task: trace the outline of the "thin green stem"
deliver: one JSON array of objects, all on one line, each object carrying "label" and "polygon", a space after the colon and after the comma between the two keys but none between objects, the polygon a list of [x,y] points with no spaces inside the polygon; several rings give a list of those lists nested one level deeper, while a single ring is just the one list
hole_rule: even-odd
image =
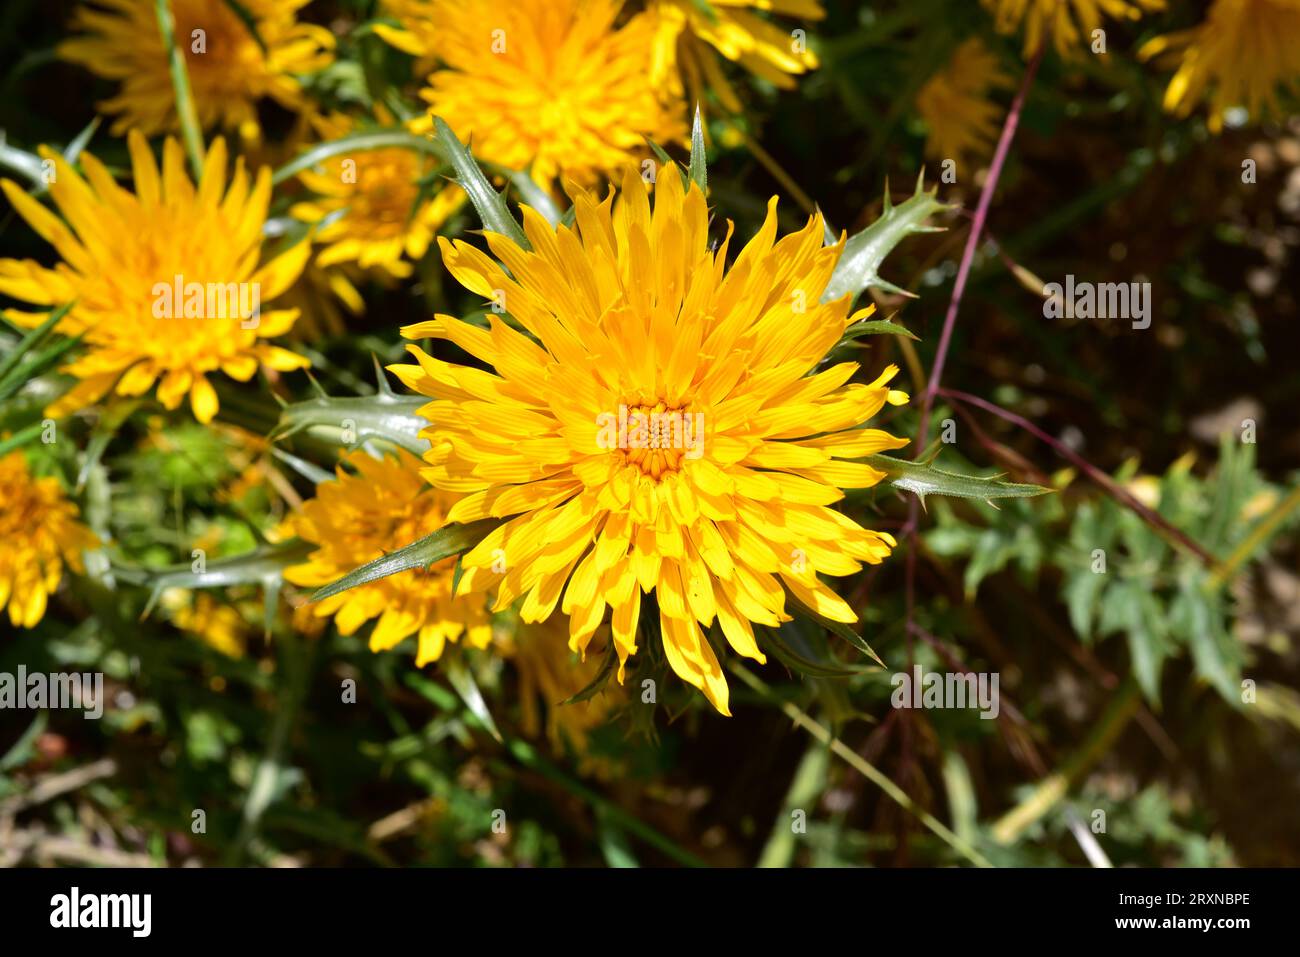
[{"label": "thin green stem", "polygon": [[1225,560],[1215,566],[1206,583],[1206,589],[1211,591],[1216,590],[1235,573],[1238,567],[1252,555],[1283,523],[1300,504],[1300,485],[1291,491],[1283,501],[1238,544]]},{"label": "thin green stem", "polygon": [[887,795],[960,854],[978,867],[993,867],[992,863],[975,848],[919,806],[887,776],[843,743],[828,729],[791,702],[781,700],[768,685],[742,665],[729,661],[730,670],[760,695],[778,705],[784,713],[816,739],[827,746],[857,772],[880,788]]},{"label": "thin green stem", "polygon": [[155,0],[155,9],[164,47],[168,53],[170,71],[176,100],[177,112],[183,140],[196,182],[202,177],[204,160],[203,138],[197,117],[184,54],[176,44],[174,17],[168,0]]},{"label": "thin green stem", "polygon": [[993,837],[1001,845],[1011,844],[1029,827],[1044,816],[1064,799],[1072,785],[1076,782],[1107,753],[1129,721],[1139,710],[1141,704],[1139,687],[1131,675],[1120,687],[1096,726],[1080,749],[1057,771],[1042,779],[1027,798],[997,821],[992,828]]}]

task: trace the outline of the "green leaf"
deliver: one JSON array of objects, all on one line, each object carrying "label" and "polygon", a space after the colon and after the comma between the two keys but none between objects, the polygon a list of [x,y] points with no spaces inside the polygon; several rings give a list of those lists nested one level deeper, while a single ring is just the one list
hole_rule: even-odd
[{"label": "green leaf", "polygon": [[81,340],[81,334],[74,338],[67,338],[49,345],[32,355],[0,381],[0,400],[8,399],[22,389],[25,384],[42,375],[59,363],[62,357],[78,345]]},{"label": "green leaf", "polygon": [[461,655],[453,654],[441,662],[442,669],[449,681],[468,709],[485,729],[499,742],[505,743],[488,708],[472,672]]},{"label": "green leaf", "polygon": [[787,587],[786,592],[787,607],[796,614],[816,624],[848,642],[855,648],[871,659],[883,668],[885,664],[863,638],[849,624],[826,618],[803,603]]},{"label": "green leaf", "polygon": [[1182,637],[1189,646],[1197,674],[1204,678],[1231,704],[1240,704],[1240,669],[1231,652],[1234,643],[1223,627],[1223,617],[1217,594],[1208,593],[1202,586],[1204,575],[1189,572],[1180,576],[1179,591],[1171,603],[1169,616],[1170,626],[1176,636]]},{"label": "green leaf", "polygon": [[1143,586],[1135,583],[1129,583],[1125,586],[1133,592],[1133,598],[1126,603],[1127,615],[1127,636],[1135,676],[1147,699],[1153,703],[1158,703],[1159,697],[1161,668],[1166,654],[1164,611],[1158,599]]},{"label": "green leaf", "polygon": [[4,167],[27,178],[37,190],[46,188],[43,161],[38,155],[12,146],[7,143],[4,130],[0,130],[0,166]]},{"label": "green leaf", "polygon": [[1013,555],[1013,549],[1003,536],[998,528],[989,528],[981,532],[976,538],[970,561],[966,566],[963,583],[964,593],[967,600],[973,600],[977,593],[979,584],[987,577],[1005,568]]},{"label": "green leaf", "polygon": [[75,163],[90,141],[102,122],[101,117],[95,116],[67,146],[63,152],[64,160],[70,164]]},{"label": "green leaf", "polygon": [[924,191],[922,179],[918,179],[916,191],[912,197],[895,207],[890,201],[887,186],[883,214],[872,224],[849,239],[823,296],[823,301],[835,300],[846,294],[858,295],[871,286],[898,293],[904,291],[880,278],[879,270],[884,260],[897,244],[910,234],[941,231],[941,228],[928,225],[930,217],[950,207],[936,200],[937,188],[929,192]]},{"label": "green leaf", "polygon": [[41,433],[43,429],[42,423],[38,422],[32,424],[5,438],[0,438],[0,456],[6,455],[13,450],[35,440]]},{"label": "green leaf", "polygon": [[694,116],[691,139],[691,149],[689,163],[689,177],[691,181],[697,184],[703,194],[707,195],[707,156],[703,133],[702,119],[699,105],[697,102]]},{"label": "green leaf", "polygon": [[297,473],[308,481],[316,485],[334,480],[337,475],[312,463],[274,446],[271,450],[272,456],[284,462]]},{"label": "green leaf", "polygon": [[815,651],[809,647],[797,628],[790,627],[792,623],[786,622],[778,629],[762,626],[754,627],[756,641],[764,651],[768,652],[793,671],[813,677],[830,678],[851,677],[871,670],[860,666],[848,665],[818,657]]},{"label": "green leaf", "polygon": [[617,825],[612,816],[602,807],[597,807],[597,839],[607,866],[613,868],[637,868],[639,865],[625,834]]},{"label": "green leaf", "polygon": [[1098,599],[1107,581],[1106,574],[1092,572],[1089,566],[1080,571],[1076,571],[1065,587],[1063,593],[1072,627],[1081,640],[1088,644],[1093,634],[1093,623]]},{"label": "green leaf", "polygon": [[904,327],[889,320],[871,320],[857,323],[846,330],[837,344],[837,346],[861,337],[884,334],[904,336],[915,341],[920,341],[919,337]]},{"label": "green leaf", "polygon": [[18,369],[24,357],[42,345],[59,321],[65,316],[75,303],[70,302],[50,312],[40,324],[24,334],[12,353],[0,361],[0,397],[3,397],[3,389],[8,385],[7,381]]},{"label": "green leaf", "polygon": [[6,772],[22,766],[33,756],[36,739],[45,731],[48,721],[49,712],[41,709],[26,730],[0,758],[0,772]]},{"label": "green leaf", "polygon": [[[159,570],[115,566],[114,571],[122,580],[137,584],[151,586],[151,593],[142,617],[150,614],[165,591],[170,588],[197,589],[223,587],[246,584],[261,585],[270,597],[268,613],[274,611],[274,598],[278,596],[284,568],[303,561],[317,546],[296,537],[276,544],[264,545],[242,554],[207,562],[203,571],[196,572],[191,565],[181,565]],[[265,624],[268,631],[271,623],[269,613]]]},{"label": "green leaf", "polygon": [[563,215],[548,192],[534,180],[529,173],[493,164],[483,163],[490,171],[505,178],[517,191],[521,200],[536,211],[553,227],[560,223]]},{"label": "green leaf", "polygon": [[[661,164],[661,171],[673,169],[678,172],[684,189],[689,188],[690,180],[688,171],[675,162],[659,144],[647,136],[645,141]],[[571,207],[570,214],[575,211]]]},{"label": "green leaf", "polygon": [[458,185],[467,193],[486,229],[507,236],[523,249],[527,250],[531,247],[520,225],[510,212],[503,198],[495,190],[469,152],[442,118],[434,116],[436,142],[445,159],[454,169]]},{"label": "green leaf", "polygon": [[347,575],[317,590],[311,597],[311,601],[319,601],[355,587],[413,568],[425,568],[436,562],[473,548],[500,522],[495,519],[485,519],[478,522],[445,526],[427,536],[356,569]]},{"label": "green leaf", "polygon": [[304,431],[323,440],[341,445],[360,445],[374,441],[404,449],[418,456],[428,449],[428,443],[419,433],[429,425],[416,411],[429,401],[421,396],[399,396],[384,388],[376,395],[353,397],[332,397],[323,395],[283,407],[278,425],[270,435],[274,441]]},{"label": "green leaf", "polygon": [[969,476],[938,469],[931,465],[894,458],[881,454],[865,457],[865,463],[886,473],[888,483],[901,491],[916,493],[923,500],[931,494],[986,501],[1001,498],[1025,498],[1041,495],[1053,490],[1036,485],[1001,482],[996,476],[986,477]]},{"label": "green leaf", "polygon": [[273,184],[277,185],[308,169],[314,168],[326,160],[339,155],[389,148],[403,148],[434,155],[446,162],[445,153],[441,146],[431,138],[414,134],[402,129],[389,129],[355,133],[317,145],[276,170],[272,177]]},{"label": "green leaf", "polygon": [[612,641],[607,644],[605,655],[598,673],[588,685],[572,696],[560,703],[566,705],[587,701],[603,691],[613,673],[618,661],[616,649]]}]

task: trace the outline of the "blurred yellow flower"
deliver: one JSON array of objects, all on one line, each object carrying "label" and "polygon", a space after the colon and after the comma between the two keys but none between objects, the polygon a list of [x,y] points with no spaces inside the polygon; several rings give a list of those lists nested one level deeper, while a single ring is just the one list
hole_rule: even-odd
[{"label": "blurred yellow flower", "polygon": [[979,158],[989,153],[998,135],[1002,108],[989,96],[993,91],[1013,85],[1013,81],[1002,70],[997,57],[979,39],[971,38],[957,48],[948,64],[930,78],[917,94],[916,109],[929,128],[925,154],[932,159],[961,161]]},{"label": "blurred yellow flower", "polygon": [[[346,455],[336,472],[337,479],[318,485],[316,495],[290,521],[293,533],[318,546],[306,563],[286,569],[285,579],[295,584],[312,588],[327,584],[388,552],[432,533],[445,524],[448,511],[457,497],[431,488],[420,479],[420,460],[404,451],[379,459],[359,450]],[[333,616],[341,634],[351,635],[370,619],[379,618],[368,643],[372,651],[388,650],[412,635],[418,635],[417,666],[439,659],[446,643],[464,638],[473,646],[484,649],[491,641],[491,623],[481,598],[454,598],[451,590],[456,559],[449,558],[424,569],[408,570],[327,598],[311,606],[317,618]],[[356,470],[356,475],[344,470],[344,465]]]},{"label": "blurred yellow flower", "polygon": [[1297,90],[1300,79],[1300,0],[1215,0],[1203,23],[1191,29],[1157,37],[1140,48],[1139,58],[1156,60],[1163,66],[1177,69],[1164,95],[1164,108],[1184,118],[1203,100],[1208,104],[1210,128],[1217,133],[1222,129],[1225,110],[1238,106],[1245,107],[1253,119],[1278,110],[1276,95],[1281,89]]},{"label": "blurred yellow flower", "polygon": [[[413,270],[409,260],[420,260],[440,225],[466,201],[464,192],[437,175],[421,193],[421,179],[436,176],[433,156],[402,148],[357,151],[325,160],[322,171],[306,170],[298,177],[317,197],[294,205],[290,215],[305,222],[319,224],[330,218],[316,233],[316,241],[326,246],[314,260],[322,268],[352,261],[363,268],[381,268],[397,279],[409,277]],[[348,118],[337,115],[317,122],[322,141],[337,139],[354,132],[355,124]]]},{"label": "blurred yellow flower", "polygon": [[1058,54],[1064,57],[1078,55],[1080,46],[1092,44],[1094,31],[1102,29],[1106,18],[1135,21],[1145,14],[1165,10],[1166,0],[980,0],[994,16],[996,29],[1003,34],[1014,34],[1023,25],[1025,33],[1024,56],[1033,56],[1049,34]]},{"label": "blurred yellow flower", "polygon": [[588,756],[590,732],[609,721],[612,712],[626,699],[620,686],[609,684],[588,700],[564,704],[567,700],[581,692],[595,679],[600,671],[603,655],[598,653],[580,657],[568,648],[568,623],[560,616],[554,616],[537,624],[519,624],[503,645],[504,654],[512,660],[519,674],[519,700],[521,711],[521,728],[526,736],[535,738],[544,731],[554,751],[562,754],[566,747],[579,756]]},{"label": "blurred yellow flower", "polygon": [[438,488],[466,496],[451,508],[450,523],[512,516],[463,557],[459,595],[495,589],[499,611],[521,597],[524,622],[545,621],[560,606],[570,617],[571,648],[585,650],[609,606],[621,681],[626,659],[636,651],[643,593],[657,598],[658,629],[671,668],[728,714],[728,688],[706,630],[716,622],[736,653],[763,661],[752,627],[787,621],[786,590],[826,617],[852,623],[856,613],[816,575],[847,575],[886,557],[895,541],[829,508],[847,489],[874,486],[884,475],[865,463],[844,462],[907,443],[884,432],[858,428],[887,402],[907,401],[886,384],[898,370],[891,366],[872,384],[847,384],[859,367],[851,361],[816,370],[848,325],[872,310],[850,315],[850,296],[820,302],[843,245],[824,248],[821,217],[778,242],[775,198],[759,232],[726,270],[730,234],[713,250],[705,198],[694,183],[686,193],[677,175],[659,177],[653,213],[640,175],[628,167],[618,203],[573,187],[577,229],[550,226],[534,209],[522,210],[531,253],[496,233],[486,238],[499,263],[464,242],[439,239],[446,267],[463,286],[486,298],[503,295],[507,310],[528,336],[489,314],[487,330],[446,315],[402,330],[410,338],[446,338],[496,371],[441,361],[409,345],[419,364],[391,367],[407,386],[434,399],[420,411],[429,422],[425,477]]},{"label": "blurred yellow flower", "polygon": [[587,185],[633,159],[648,155],[646,136],[662,144],[682,139],[686,133],[684,105],[679,98],[659,96],[648,77],[656,24],[647,14],[636,15],[621,27],[614,26],[622,5],[619,0],[434,0],[442,39],[438,52],[446,66],[433,72],[423,93],[431,114],[412,123],[418,133],[431,129],[431,115],[441,116],[480,159],[521,170],[531,167],[534,180],[548,186],[559,175]]},{"label": "blurred yellow flower", "polygon": [[[228,0],[171,0],[177,45],[184,54],[198,118],[204,129],[236,130],[248,142],[260,138],[256,101],[268,96],[288,110],[298,111],[307,105],[297,76],[320,70],[333,60],[334,37],[326,28],[296,21],[296,12],[310,0],[240,0],[258,30],[256,39]],[[168,57],[157,20],[155,0],[93,0],[76,9],[71,26],[83,34],[59,43],[57,55],[105,78],[123,82],[118,95],[99,104],[100,110],[117,117],[111,129],[116,136],[136,127],[149,136],[179,130]]]},{"label": "blurred yellow flower", "polygon": [[78,572],[83,570],[82,551],[99,548],[99,539],[77,519],[78,509],[65,495],[56,477],[32,477],[22,450],[15,450],[0,458],[0,610],[7,606],[9,620],[16,627],[33,628],[44,615],[49,597],[58,587],[65,564]]},{"label": "blurred yellow flower", "polygon": [[243,618],[235,608],[218,600],[206,591],[191,592],[183,589],[170,589],[162,595],[161,603],[177,627],[196,636],[215,650],[229,657],[238,658],[244,656],[248,628]]},{"label": "blurred yellow flower", "polygon": [[756,10],[808,20],[821,20],[825,14],[819,0],[712,0],[708,5],[695,0],[652,0],[650,9],[657,22],[652,80],[657,87],[667,87],[679,95],[684,79],[692,103],[701,102],[705,88],[712,89],[727,110],[740,113],[742,105],[718,61],[716,52],[779,88],[792,89],[796,85],[793,77],[818,67],[817,57],[809,48],[802,27],[787,31],[758,16]]},{"label": "blurred yellow flower", "polygon": [[[0,293],[43,307],[77,303],[58,325],[59,333],[83,337],[83,354],[63,370],[81,381],[47,411],[57,416],[85,408],[113,389],[120,395],[143,395],[158,383],[157,397],[166,409],[176,409],[187,395],[197,421],[208,423],[218,411],[218,396],[206,375],[219,371],[241,382],[251,379],[261,366],[283,371],[308,366],[307,359],[262,341],[286,332],[297,318],[297,310],[262,311],[261,305],[278,297],[298,278],[311,248],[305,240],[258,269],[271,187],[270,169],[262,168],[251,187],[241,158],[226,189],[226,144],[219,138],[212,145],[198,189],[186,175],[180,146],[170,138],[165,142],[161,175],[143,135],[133,129],[128,138],[136,193],[122,189],[99,161],[84,152],[80,158],[84,179],[57,154],[43,148],[40,155],[54,165],[50,192],[62,220],[9,180],[0,184],[15,209],[63,260],[50,270],[31,260],[0,260]],[[43,314],[9,312],[8,319],[32,327],[44,318]]]},{"label": "blurred yellow flower", "polygon": [[382,0],[379,14],[398,20],[399,26],[378,22],[373,25],[373,31],[392,46],[421,60],[428,60],[435,55],[442,37],[439,19],[441,0]]}]

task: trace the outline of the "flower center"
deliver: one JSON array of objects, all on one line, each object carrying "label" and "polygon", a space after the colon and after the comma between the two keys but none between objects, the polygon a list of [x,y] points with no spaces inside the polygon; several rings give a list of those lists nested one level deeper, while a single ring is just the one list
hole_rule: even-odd
[{"label": "flower center", "polygon": [[637,467],[642,473],[656,480],[681,468],[684,460],[699,457],[703,449],[703,414],[690,412],[682,408],[672,408],[662,401],[652,405],[623,406],[620,410],[620,436],[619,447],[626,462]]},{"label": "flower center", "polygon": [[377,152],[368,156],[363,153],[355,169],[355,189],[348,201],[353,216],[366,222],[373,227],[389,227],[387,234],[401,235],[410,221],[412,207],[418,197],[417,181],[423,173],[423,167],[405,150]]},{"label": "flower center", "polygon": [[242,91],[249,80],[249,74],[261,64],[261,52],[247,27],[225,3],[215,3],[210,0],[191,0],[176,4],[175,15],[176,42],[186,57],[187,67],[196,82],[205,89],[232,92]]}]

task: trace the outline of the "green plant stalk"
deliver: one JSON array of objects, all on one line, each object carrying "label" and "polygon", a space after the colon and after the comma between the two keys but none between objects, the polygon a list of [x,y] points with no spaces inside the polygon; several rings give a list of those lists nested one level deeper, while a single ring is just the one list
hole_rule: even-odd
[{"label": "green plant stalk", "polygon": [[776,822],[757,863],[758,868],[783,868],[789,866],[797,849],[798,842],[790,822],[790,814],[797,809],[812,806],[818,799],[825,781],[829,761],[828,752],[823,745],[811,742],[796,771]]},{"label": "green plant stalk", "polygon": [[825,744],[857,772],[880,788],[892,799],[960,854],[978,867],[993,867],[992,863],[974,847],[913,802],[911,798],[888,777],[835,737],[832,732],[794,704],[779,699],[768,685],[742,665],[735,662],[728,662],[730,670],[758,694],[779,705],[782,711],[817,740]]},{"label": "green plant stalk", "polygon": [[249,844],[256,838],[261,819],[273,799],[277,775],[282,771],[291,733],[305,695],[314,652],[314,644],[300,641],[287,632],[276,639],[283,649],[284,683],[269,735],[266,751],[256,767],[246,795],[238,834],[226,852],[225,866],[238,866]]},{"label": "green plant stalk", "polygon": [[184,55],[176,45],[174,18],[168,0],[155,0],[155,9],[164,47],[168,51],[169,65],[175,96],[179,123],[183,139],[196,182],[202,177],[204,160],[203,139],[198,121]]},{"label": "green plant stalk", "polygon": [[1038,783],[1029,796],[995,823],[992,829],[993,840],[1002,845],[1013,844],[1026,829],[1046,815],[1064,798],[1073,784],[1105,755],[1128,723],[1138,712],[1141,702],[1140,688],[1131,674],[1121,685],[1100,720],[1083,745],[1061,768]]}]

